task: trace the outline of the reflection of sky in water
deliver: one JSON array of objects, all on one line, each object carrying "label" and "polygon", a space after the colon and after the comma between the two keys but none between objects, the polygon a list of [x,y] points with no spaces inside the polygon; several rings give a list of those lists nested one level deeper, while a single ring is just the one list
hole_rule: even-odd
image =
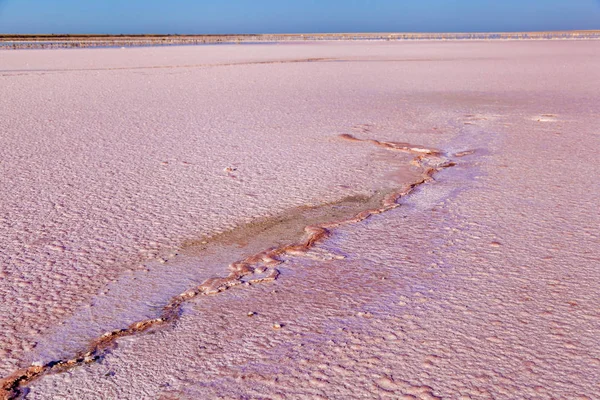
[{"label": "reflection of sky in water", "polygon": [[206,256],[200,259],[181,257],[165,265],[154,262],[149,263],[143,268],[129,272],[107,286],[87,304],[81,307],[61,325],[57,326],[46,336],[40,339],[36,348],[29,356],[29,362],[38,361],[45,363],[55,360],[68,358],[85,348],[92,340],[109,331],[125,328],[134,322],[160,317],[162,309],[170,299],[188,289],[196,286],[209,277],[222,274],[224,261],[210,256]]}]

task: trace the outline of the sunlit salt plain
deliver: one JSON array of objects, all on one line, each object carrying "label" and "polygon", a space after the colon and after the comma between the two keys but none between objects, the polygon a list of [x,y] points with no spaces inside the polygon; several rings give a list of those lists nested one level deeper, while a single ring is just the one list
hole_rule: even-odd
[{"label": "sunlit salt plain", "polygon": [[[157,398],[452,398],[595,398],[600,391],[600,184],[600,41],[435,42],[437,41],[202,46],[150,48],[0,51],[0,279],[0,369],[5,397],[25,395],[28,399]],[[423,148],[436,153],[435,175],[381,213],[334,227],[307,251],[280,255],[276,279],[257,280],[184,301],[174,321],[110,341],[110,346],[71,367],[52,370],[52,365],[81,356],[103,335],[156,317],[172,299],[211,278],[228,276],[228,265],[265,250],[301,240],[303,227],[337,221],[374,207],[380,196],[421,181],[423,163],[415,162]],[[40,374],[16,384],[14,377],[32,368]],[[402,151],[384,144],[402,142]]]}]

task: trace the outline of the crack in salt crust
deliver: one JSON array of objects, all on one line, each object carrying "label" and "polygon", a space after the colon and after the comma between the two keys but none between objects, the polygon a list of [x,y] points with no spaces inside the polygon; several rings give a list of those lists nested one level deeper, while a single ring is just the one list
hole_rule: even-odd
[{"label": "crack in salt crust", "polygon": [[159,317],[136,322],[125,328],[107,332],[91,342],[87,349],[68,359],[57,360],[46,363],[33,363],[28,367],[18,370],[0,381],[0,399],[15,399],[22,395],[24,388],[33,381],[48,373],[58,373],[99,360],[114,347],[118,338],[139,334],[173,324],[179,319],[182,305],[194,298],[205,295],[214,295],[236,286],[247,283],[251,284],[273,281],[279,276],[278,265],[284,262],[283,257],[310,256],[309,252],[318,242],[328,238],[337,227],[361,222],[373,215],[380,214],[399,207],[399,199],[409,194],[416,187],[432,180],[435,172],[454,165],[440,150],[412,145],[408,143],[379,141],[374,139],[361,139],[349,134],[340,134],[341,139],[353,142],[365,142],[387,150],[414,154],[411,164],[421,169],[419,178],[385,195],[380,202],[379,207],[362,210],[350,218],[307,226],[304,228],[305,238],[300,242],[266,249],[229,265],[230,272],[227,276],[210,278],[201,284],[173,297],[163,308]]}]

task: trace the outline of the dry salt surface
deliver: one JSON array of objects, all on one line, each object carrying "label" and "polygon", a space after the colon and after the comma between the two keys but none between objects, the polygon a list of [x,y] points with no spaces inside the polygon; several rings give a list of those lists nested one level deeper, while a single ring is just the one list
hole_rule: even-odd
[{"label": "dry salt surface", "polygon": [[[600,391],[600,41],[522,42],[335,43],[112,49],[0,51],[0,200],[0,344],[0,375],[7,377],[31,367],[47,372],[4,391],[2,396],[35,399],[363,398],[452,399],[594,399]],[[440,157],[456,164],[437,173],[383,213],[335,227],[306,251],[280,255],[276,280],[244,284],[184,301],[174,321],[110,341],[103,351],[69,369],[50,369],[53,363],[76,358],[103,334],[158,317],[171,299],[210,278],[227,276],[227,265],[261,251],[298,241],[304,226],[337,221],[374,206],[382,195],[417,182],[423,171],[414,153],[387,148],[381,143],[406,142],[411,149],[441,149]]]}]

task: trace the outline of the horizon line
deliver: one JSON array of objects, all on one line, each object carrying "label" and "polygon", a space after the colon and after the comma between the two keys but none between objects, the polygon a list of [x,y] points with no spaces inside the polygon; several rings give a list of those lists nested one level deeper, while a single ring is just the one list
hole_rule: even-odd
[{"label": "horizon line", "polygon": [[379,32],[375,31],[345,32],[310,32],[288,33],[148,33],[49,33],[0,33],[0,37],[15,37],[24,36],[31,37],[42,36],[63,37],[67,36],[80,37],[100,36],[107,37],[111,37],[126,36],[130,37],[141,36],[204,36],[258,36],[279,35],[290,36],[313,35],[351,35],[349,34],[378,35],[388,34],[392,35],[409,34],[413,35],[440,34],[518,34],[569,33],[600,33],[600,29],[575,29],[571,30],[546,30],[524,31],[455,31],[449,32],[421,31],[417,32],[413,31],[383,31]]}]

